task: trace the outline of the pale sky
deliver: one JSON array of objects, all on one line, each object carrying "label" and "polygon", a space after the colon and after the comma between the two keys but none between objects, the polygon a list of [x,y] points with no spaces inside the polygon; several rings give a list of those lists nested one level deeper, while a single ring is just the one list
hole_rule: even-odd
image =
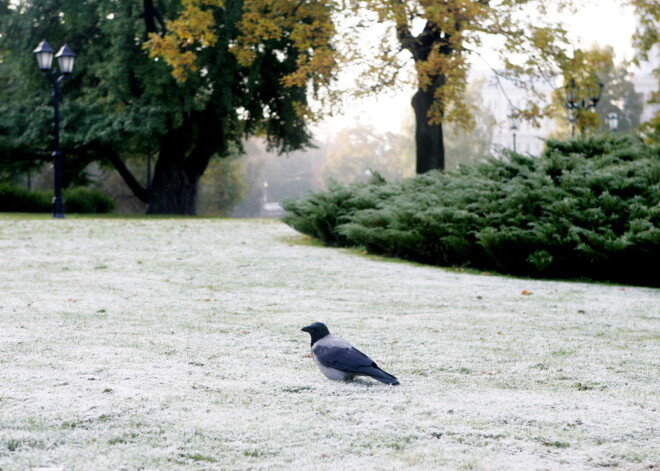
[{"label": "pale sky", "polygon": [[[615,49],[615,62],[633,58],[634,52],[631,38],[635,30],[635,19],[632,8],[621,5],[622,1],[608,0],[585,0],[586,6],[580,9],[578,13],[566,19],[572,37],[577,47],[589,47],[594,41],[602,45],[610,45]],[[330,118],[320,125],[316,135],[319,140],[324,140],[342,128],[353,127],[358,124],[371,125],[379,131],[399,132],[402,121],[410,107],[410,103],[414,90],[396,95],[391,94],[359,102],[353,102],[344,115]]]},{"label": "pale sky", "polygon": [[572,26],[575,36],[582,38],[581,46],[589,46],[595,41],[602,45],[608,44],[614,47],[616,54],[615,60],[631,59],[634,53],[631,42],[631,38],[635,30],[635,17],[631,7],[621,5],[622,1],[606,0],[593,0],[588,7],[583,8],[574,16],[569,19],[568,24]]}]

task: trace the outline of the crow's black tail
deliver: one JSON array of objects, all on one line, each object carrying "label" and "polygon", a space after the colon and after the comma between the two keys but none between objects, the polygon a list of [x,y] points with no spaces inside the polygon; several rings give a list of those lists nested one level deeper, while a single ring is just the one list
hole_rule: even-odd
[{"label": "crow's black tail", "polygon": [[369,371],[368,375],[380,382],[391,385],[398,385],[400,384],[396,377],[388,373],[381,369],[374,363],[370,366],[373,368]]}]

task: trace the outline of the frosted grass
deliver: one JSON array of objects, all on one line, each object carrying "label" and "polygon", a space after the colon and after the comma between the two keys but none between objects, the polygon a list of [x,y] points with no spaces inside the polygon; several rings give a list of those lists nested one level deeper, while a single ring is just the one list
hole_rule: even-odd
[{"label": "frosted grass", "polygon": [[[519,279],[471,274],[363,257],[351,251],[312,247],[288,227],[276,221],[193,219],[104,219],[1,219],[0,227],[0,470],[95,470],[370,469],[513,470],[648,469],[660,463],[660,291],[655,289]],[[389,387],[366,379],[348,383],[331,382],[321,375],[309,356],[309,336],[299,328],[314,321],[325,321],[332,332],[349,340],[401,380],[401,387]]]}]

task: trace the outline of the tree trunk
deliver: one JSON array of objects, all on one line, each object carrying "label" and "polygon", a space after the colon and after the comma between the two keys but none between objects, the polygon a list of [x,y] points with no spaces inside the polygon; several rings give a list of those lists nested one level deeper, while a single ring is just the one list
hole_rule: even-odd
[{"label": "tree trunk", "polygon": [[[435,91],[440,87],[445,86],[446,77],[443,73],[432,78],[432,84],[425,89],[419,88],[413,97],[411,103],[415,113],[416,123],[415,139],[416,143],[416,173],[421,174],[435,169],[444,170],[445,166],[444,145],[443,139],[442,124],[429,124],[430,111],[433,104]],[[421,34],[413,36],[410,25],[404,24],[397,26],[397,36],[402,47],[410,51],[415,63],[427,61],[432,51],[436,50],[445,55],[452,54],[452,48],[447,39],[447,35],[443,36],[442,31],[437,24],[427,21]]]},{"label": "tree trunk", "polygon": [[193,133],[192,121],[187,121],[180,127],[171,131],[161,139],[159,156],[155,166],[153,179],[149,194],[147,214],[162,214],[195,215],[196,211],[195,201],[197,190],[197,184],[201,175],[192,174],[187,170],[187,165]]},{"label": "tree trunk", "polygon": [[445,166],[444,146],[442,128],[442,124],[429,124],[429,111],[433,101],[433,90],[426,90],[418,89],[414,96],[411,103],[415,111],[416,123],[416,130],[415,134],[416,146],[416,173],[421,174],[434,169],[444,170]]},{"label": "tree trunk", "polygon": [[178,157],[169,153],[165,154],[161,153],[155,167],[154,178],[151,186],[147,214],[163,214],[196,215],[196,204],[197,188],[200,175],[190,177],[185,168],[185,162],[182,155]]},{"label": "tree trunk", "polygon": [[163,214],[196,215],[196,201],[198,184],[201,177],[206,170],[212,156],[216,153],[222,155],[226,146],[223,127],[214,112],[208,110],[204,112],[191,113],[188,119],[181,127],[171,131],[161,139],[159,156],[155,166],[154,175],[149,195],[148,214]]}]

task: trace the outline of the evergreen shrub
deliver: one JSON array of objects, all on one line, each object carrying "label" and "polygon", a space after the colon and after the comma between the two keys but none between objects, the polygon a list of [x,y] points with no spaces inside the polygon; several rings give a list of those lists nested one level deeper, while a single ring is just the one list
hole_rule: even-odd
[{"label": "evergreen shrub", "polygon": [[116,206],[115,201],[110,197],[99,190],[86,188],[76,188],[68,189],[63,192],[64,206],[65,212],[74,213],[78,213],[99,214],[112,212]]},{"label": "evergreen shrub", "polygon": [[[31,191],[15,185],[0,184],[0,212],[48,213],[52,211],[52,192],[46,191]],[[116,208],[114,200],[99,190],[84,188],[74,188],[63,191],[64,208],[66,213],[110,213]]]},{"label": "evergreen shrub", "polygon": [[660,261],[660,146],[648,146],[635,137],[610,135],[563,141],[549,140],[543,156],[535,157],[512,153],[450,173],[432,172],[402,181],[342,186],[334,184],[328,190],[283,203],[288,213],[284,220],[294,229],[317,238],[329,245],[365,247],[369,252],[443,266],[460,266],[526,276],[561,278],[584,278],[660,286],[660,277],[654,272]]},{"label": "evergreen shrub", "polygon": [[51,202],[52,198],[46,192],[36,191],[30,191],[24,188],[15,185],[5,184],[0,184],[0,212],[47,212],[51,210],[52,206]]}]

